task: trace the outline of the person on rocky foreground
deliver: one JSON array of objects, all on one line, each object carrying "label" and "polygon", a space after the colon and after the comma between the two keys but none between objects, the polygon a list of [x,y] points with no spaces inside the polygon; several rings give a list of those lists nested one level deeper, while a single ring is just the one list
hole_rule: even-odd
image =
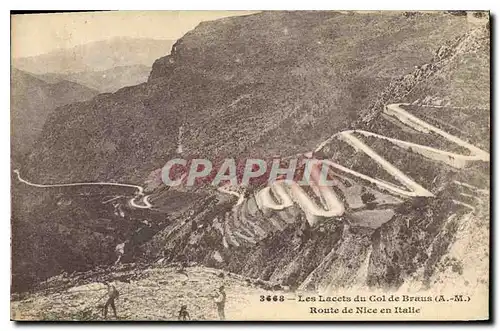
[{"label": "person on rocky foreground", "polygon": [[213,297],[216,304],[220,320],[225,320],[225,311],[226,293],[224,287],[225,286],[220,286],[218,290],[215,291],[215,295]]},{"label": "person on rocky foreground", "polygon": [[106,295],[108,299],[107,300],[104,306],[104,319],[107,319],[108,306],[109,307],[110,305],[112,309],[114,314],[115,319],[118,319],[116,311],[115,300],[119,298],[119,293],[115,286],[107,282],[103,282],[105,283],[103,284],[107,286],[107,293]]}]

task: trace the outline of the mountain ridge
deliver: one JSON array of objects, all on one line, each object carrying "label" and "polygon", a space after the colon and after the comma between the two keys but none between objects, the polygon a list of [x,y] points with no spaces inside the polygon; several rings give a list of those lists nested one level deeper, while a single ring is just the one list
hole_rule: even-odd
[{"label": "mountain ridge", "polygon": [[71,81],[96,90],[102,93],[108,93],[115,92],[124,87],[138,85],[147,81],[151,68],[145,65],[139,64],[141,65],[129,65],[119,66],[99,71],[88,71],[76,72],[68,74],[49,73],[38,75],[39,78],[50,83],[54,83],[62,80]]},{"label": "mountain ridge", "polygon": [[12,59],[11,64],[18,69],[36,74],[57,73],[67,74],[84,71],[100,71],[110,69],[117,66],[134,65],[140,64],[150,66],[155,59],[169,52],[173,41],[171,40],[164,40],[141,38],[119,37],[106,40],[100,40],[68,48],[58,49],[44,54],[33,56],[16,58]]},{"label": "mountain ridge", "polygon": [[[356,118],[358,109],[377,94],[378,89],[390,80],[390,75],[380,68],[382,64],[393,63],[395,57],[406,58],[396,69],[403,73],[414,65],[423,63],[413,53],[419,51],[429,59],[444,36],[457,35],[465,28],[464,19],[451,16],[424,15],[421,23],[398,15],[382,15],[370,34],[361,27],[375,21],[376,15],[344,15],[333,12],[318,13],[304,12],[263,13],[201,24],[174,44],[171,55],[156,60],[147,83],[118,91],[111,95],[102,96],[80,107],[103,110],[109,119],[124,118],[111,131],[124,131],[130,142],[125,146],[106,133],[106,123],[93,127],[90,139],[78,142],[71,139],[72,133],[62,128],[53,132],[46,130],[44,140],[52,146],[51,152],[43,145],[31,155],[30,169],[49,180],[55,179],[55,172],[65,181],[108,177],[115,180],[144,180],[150,172],[160,168],[175,151],[178,129],[185,122],[184,145],[187,153],[195,155],[204,153],[204,157],[249,154],[265,157],[280,154],[291,154],[312,148],[327,132],[338,131],[340,123],[348,123]],[[387,33],[387,26],[394,26],[396,21],[412,35],[428,33],[427,38],[407,38],[407,46]],[[345,29],[344,20],[352,21],[357,30],[349,32],[364,46],[351,46],[349,39],[335,29]],[[73,169],[68,165],[85,153],[90,161],[87,169]],[[381,40],[396,50],[383,57],[373,57],[381,50],[367,46],[380,44]],[[98,123],[93,112],[85,112],[89,115],[73,125],[90,129],[90,123]],[[92,145],[105,142],[114,147],[106,152],[105,160]],[[336,52],[333,60],[328,57],[336,42],[345,47],[345,52]],[[129,165],[122,164],[108,165],[108,161],[119,156],[128,160]],[[433,38],[432,25],[447,27]],[[234,121],[232,128],[223,129],[221,122]],[[363,51],[367,60],[357,71],[353,69],[362,62]],[[337,119],[332,119],[330,109],[337,109]],[[246,47],[243,41],[254,43],[255,47]],[[245,119],[235,119],[236,113],[245,115]],[[200,148],[199,141],[203,141],[208,148]],[[51,161],[43,155],[51,156],[59,161]],[[135,123],[133,131],[126,123]],[[56,134],[63,143],[55,143]],[[268,25],[265,32],[258,25]],[[449,24],[443,24],[442,19],[449,20]],[[51,122],[60,125],[55,117]],[[431,42],[434,46],[422,47]],[[297,130],[301,135],[290,134]],[[232,103],[240,97],[238,104]],[[303,139],[293,138],[302,135]]]},{"label": "mountain ridge", "polygon": [[11,111],[12,153],[15,158],[21,157],[25,153],[29,151],[31,144],[35,141],[43,127],[46,119],[56,108],[71,103],[86,100],[93,97],[99,93],[97,91],[77,83],[64,80],[54,84],[47,83],[34,75],[11,67]]}]

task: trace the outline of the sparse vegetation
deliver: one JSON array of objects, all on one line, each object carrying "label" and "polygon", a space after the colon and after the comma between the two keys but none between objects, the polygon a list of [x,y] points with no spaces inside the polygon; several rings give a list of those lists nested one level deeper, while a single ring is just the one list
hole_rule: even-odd
[{"label": "sparse vegetation", "polygon": [[[38,144],[27,160],[28,177],[44,182],[87,181],[104,179],[116,181],[141,182],[176,153],[179,126],[185,126],[183,146],[186,154],[207,157],[292,155],[313,149],[316,144],[332,134],[356,124],[358,128],[390,131],[402,139],[438,146],[450,146],[431,135],[403,132],[392,123],[384,124],[377,115],[387,102],[435,100],[448,100],[458,107],[489,106],[488,35],[484,30],[469,31],[462,13],[443,14],[343,15],[333,12],[271,12],[202,24],[179,40],[173,53],[156,61],[148,82],[58,109],[67,116],[50,115]],[[59,206],[50,194],[24,194],[22,188],[13,186],[13,261],[14,291],[22,291],[55,274],[67,272],[63,279],[77,286],[87,281],[72,273],[102,266],[101,273],[113,276],[114,246],[126,239],[133,239],[124,262],[143,262],[134,266],[134,273],[149,272],[151,264],[159,266],[177,262],[194,263],[223,270],[224,277],[207,277],[203,268],[198,283],[163,274],[154,276],[150,283],[140,283],[143,275],[122,286],[133,292],[121,305],[130,312],[146,300],[134,291],[133,285],[158,295],[167,309],[158,316],[150,311],[135,312],[126,318],[173,318],[179,300],[194,304],[199,297],[207,307],[211,304],[190,286],[213,285],[228,277],[224,272],[230,271],[248,279],[242,291],[258,286],[275,290],[303,286],[309,289],[330,288],[358,281],[356,277],[365,259],[369,259],[365,282],[370,287],[397,288],[422,267],[428,280],[442,270],[440,261],[452,244],[456,229],[447,225],[448,217],[463,215],[467,209],[452,202],[460,194],[447,186],[452,180],[465,178],[476,185],[489,184],[489,169],[486,165],[460,171],[431,162],[412,152],[393,148],[386,141],[367,138],[367,142],[388,159],[435,193],[436,197],[404,201],[390,220],[377,229],[351,225],[348,214],[312,228],[302,229],[304,215],[293,209],[285,218],[259,214],[256,223],[281,222],[281,231],[271,231],[263,225],[265,236],[254,242],[248,240],[237,247],[224,246],[228,226],[238,227],[242,217],[232,217],[234,201],[205,187],[175,191],[153,187],[156,211],[115,210],[111,204],[104,204],[103,192],[85,192],[87,196],[66,197]],[[358,153],[344,143],[330,144],[320,155],[342,160],[342,164],[386,181],[393,180],[364,153]],[[67,312],[59,297],[36,298],[41,308],[40,318],[95,319],[96,315],[78,305]],[[451,126],[464,119],[445,108],[431,116]],[[477,128],[486,126],[482,123],[463,130],[466,137],[483,144],[489,141]],[[460,262],[448,260],[444,264],[457,274],[464,272]],[[197,319],[210,319],[216,312],[202,310]],[[374,197],[365,194],[362,201],[369,204]],[[471,122],[483,120],[481,115],[469,117]],[[77,195],[83,192],[68,190],[64,195]],[[423,103],[416,103],[411,109],[420,111]],[[27,300],[18,304],[30,308]],[[59,303],[46,309],[55,299]],[[145,218],[151,226],[141,223]]]}]

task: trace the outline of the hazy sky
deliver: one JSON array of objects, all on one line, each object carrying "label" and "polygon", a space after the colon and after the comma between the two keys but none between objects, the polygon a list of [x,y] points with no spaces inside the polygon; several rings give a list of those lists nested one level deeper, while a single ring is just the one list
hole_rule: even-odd
[{"label": "hazy sky", "polygon": [[22,57],[42,54],[58,48],[69,48],[79,44],[121,36],[160,39],[178,39],[201,22],[230,16],[247,15],[255,12],[247,11],[122,11],[118,12],[69,13],[12,15],[12,57]]}]

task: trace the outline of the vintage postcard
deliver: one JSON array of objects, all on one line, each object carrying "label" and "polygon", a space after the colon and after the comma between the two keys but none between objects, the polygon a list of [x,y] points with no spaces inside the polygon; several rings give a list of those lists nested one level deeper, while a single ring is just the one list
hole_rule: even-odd
[{"label": "vintage postcard", "polygon": [[11,14],[11,141],[12,251],[11,320],[19,321],[398,321],[489,320],[490,206],[490,13],[486,11],[106,11],[102,12]]}]

